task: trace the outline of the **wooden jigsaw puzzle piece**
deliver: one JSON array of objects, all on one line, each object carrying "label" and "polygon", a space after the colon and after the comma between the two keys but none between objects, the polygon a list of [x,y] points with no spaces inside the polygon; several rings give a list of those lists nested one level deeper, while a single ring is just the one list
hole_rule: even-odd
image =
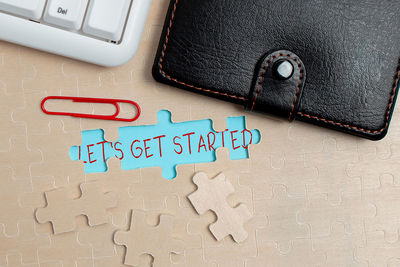
[{"label": "wooden jigsaw puzzle piece", "polygon": [[61,188],[51,191],[45,192],[45,194],[47,205],[45,208],[38,208],[35,214],[36,218],[39,223],[51,222],[53,227],[54,234],[57,234],[66,232],[73,231],[75,227],[75,218],[76,214],[73,214],[74,206],[70,199],[68,189],[66,188]]},{"label": "wooden jigsaw puzzle piece", "polygon": [[[45,249],[43,248],[38,249],[38,256],[42,267],[42,262],[54,262],[51,266],[74,267],[78,266],[76,262],[80,259],[90,259],[92,256],[92,251],[91,247],[87,245],[83,245],[79,242],[77,237],[78,233],[71,232],[60,235],[51,235],[51,246]],[[55,264],[61,262],[60,266]]]},{"label": "wooden jigsaw puzzle piece", "polygon": [[[312,239],[294,239],[292,242],[292,247],[289,252],[284,254],[280,252],[278,247],[276,243],[272,242],[258,242],[258,253],[257,257],[251,258],[247,258],[245,265],[247,267],[281,267],[294,266],[299,267],[322,266],[330,266],[326,264],[326,256],[324,250],[316,250],[313,248]],[[332,265],[333,267],[336,265]]]},{"label": "wooden jigsaw puzzle piece", "polygon": [[[298,210],[297,216],[299,223],[310,225],[312,237],[316,237],[329,235],[333,222],[341,222],[345,227],[346,232],[359,235],[363,234],[365,230],[369,230],[369,221],[376,219],[377,212],[381,211],[378,202],[370,202],[363,198],[360,193],[354,193],[352,194],[343,194],[342,201],[339,205],[332,205],[327,198],[319,197],[310,197],[306,206],[302,209]],[[384,230],[379,228],[374,230]]]},{"label": "wooden jigsaw puzzle piece", "polygon": [[[213,179],[209,179],[206,173],[201,172],[196,174],[193,178],[193,182],[197,185],[198,188],[196,192],[192,194],[188,197],[198,214],[202,215],[209,210],[216,210],[221,203],[225,203],[227,198],[230,194],[234,193],[234,189],[231,183],[227,182],[224,174],[219,174]],[[213,193],[210,193],[218,190],[214,196],[213,194],[214,199],[209,196]]]},{"label": "wooden jigsaw puzzle piece", "polygon": [[348,165],[356,162],[358,158],[357,152],[353,149],[341,150],[337,149],[337,142],[334,138],[329,138],[324,141],[323,151],[316,153],[307,153],[305,156],[305,160],[306,166],[315,167],[318,172],[318,178],[315,183],[311,183],[307,185],[308,196],[312,196],[324,194],[332,204],[338,204],[342,201],[341,198],[343,193],[354,192],[361,192],[361,181],[358,177],[354,178],[348,176],[347,173]]},{"label": "wooden jigsaw puzzle piece", "polygon": [[117,195],[113,192],[103,193],[100,183],[94,182],[96,183],[85,183],[81,185],[82,196],[79,200],[79,203],[77,203],[75,208],[79,213],[87,216],[89,225],[94,226],[104,224],[108,222],[108,215],[106,210],[117,206]]},{"label": "wooden jigsaw puzzle piece", "polygon": [[265,199],[254,201],[255,212],[256,216],[263,216],[268,219],[268,225],[257,230],[257,239],[262,242],[272,242],[276,243],[281,253],[287,254],[291,249],[291,240],[310,238],[310,227],[306,224],[299,224],[297,216],[298,211],[306,207],[307,199],[302,197],[293,197],[289,195],[285,186],[283,185],[275,185],[273,188],[273,197],[270,199]]},{"label": "wooden jigsaw puzzle piece", "polygon": [[370,201],[372,205],[376,208],[376,216],[364,216],[364,228],[367,232],[380,231],[384,232],[384,237],[387,242],[393,243],[395,242],[400,243],[400,239],[399,235],[400,231],[400,212],[399,208],[400,202],[400,187],[397,183],[396,185],[394,176],[390,174],[386,174],[380,176],[380,187],[375,189],[365,190],[363,196]]},{"label": "wooden jigsaw puzzle piece", "polygon": [[35,163],[39,163],[42,159],[40,151],[30,149],[27,143],[26,136],[20,135],[22,136],[14,136],[10,137],[10,142],[11,146],[9,151],[0,151],[0,161],[2,167],[11,167],[13,172],[13,178],[18,179],[26,179],[31,177],[30,166]]},{"label": "wooden jigsaw puzzle piece", "polygon": [[[159,222],[160,214],[166,214],[170,215],[174,217],[173,228],[173,236],[180,240],[184,240],[185,242],[184,254],[173,255],[174,259],[174,263],[182,263],[186,259],[187,251],[193,249],[198,249],[202,248],[202,241],[201,236],[197,235],[190,234],[188,230],[188,221],[192,218],[198,218],[197,214],[190,205],[190,207],[181,206],[183,205],[180,202],[179,196],[169,196],[164,199],[165,205],[162,209],[155,211],[150,211],[146,210],[146,216],[147,222],[151,225],[157,225]],[[215,243],[215,240],[212,241]]]},{"label": "wooden jigsaw puzzle piece", "polygon": [[24,81],[32,79],[35,75],[36,69],[31,65],[21,64],[21,50],[24,50],[20,47],[10,43],[2,42],[0,50],[0,76],[2,81],[7,81],[7,92],[13,92],[17,91],[22,93],[24,89]]},{"label": "wooden jigsaw puzzle piece", "polygon": [[[218,241],[222,240],[224,238],[229,235],[233,237],[235,241],[239,243],[242,242],[248,238],[248,233],[244,227],[238,227],[234,224],[218,219],[216,223],[210,225],[210,230],[215,236]],[[236,222],[242,222],[244,223],[248,221],[252,218],[252,215],[248,209],[246,205],[242,204],[233,209],[236,212],[232,212],[230,216],[232,220],[236,219]]]},{"label": "wooden jigsaw puzzle piece", "polygon": [[[376,147],[361,147],[362,151],[359,152],[359,159],[357,162],[348,164],[347,169],[347,173],[349,177],[354,178],[358,178],[362,179],[363,190],[372,190],[377,188],[381,186],[381,175],[386,174],[392,174],[396,180],[394,182],[398,184],[400,183],[400,163],[399,165],[400,158],[399,145],[391,145],[390,152],[389,156],[382,158],[379,155]],[[375,168],[369,168],[373,162]]]},{"label": "wooden jigsaw puzzle piece", "polygon": [[[355,249],[354,257],[356,258],[358,263],[362,266],[388,266],[392,267],[399,266],[400,241],[392,242],[387,242],[383,232],[381,231],[375,231],[366,233],[366,243],[360,242],[354,245],[359,245]],[[350,243],[355,243],[353,242],[347,242]]]},{"label": "wooden jigsaw puzzle piece", "polygon": [[2,180],[2,185],[0,188],[0,194],[2,201],[0,201],[0,224],[4,225],[4,233],[8,235],[13,236],[18,233],[18,226],[19,221],[26,219],[31,219],[32,209],[28,207],[21,205],[20,201],[20,197],[24,194],[31,192],[31,179],[20,179],[22,180],[13,179],[13,169],[6,167],[0,167],[0,176]]},{"label": "wooden jigsaw puzzle piece", "polygon": [[[228,102],[223,102],[217,99],[211,98],[199,98],[197,105],[193,105],[190,107],[191,111],[191,119],[196,120],[208,119],[212,119],[213,123],[213,129],[219,132],[224,131],[228,128],[227,125],[226,118],[231,117],[236,117],[243,116],[243,108],[239,105],[234,105]],[[207,109],[203,108],[207,105]]]},{"label": "wooden jigsaw puzzle piece", "polygon": [[[38,248],[48,248],[50,245],[50,239],[47,235],[43,235],[37,234],[34,223],[30,220],[23,220],[18,223],[18,231],[17,235],[13,236],[7,236],[3,234],[0,234],[0,255],[4,255],[13,252],[17,251],[21,254],[22,264],[28,264],[38,262],[37,252]],[[10,265],[10,267],[14,267],[14,265]]]},{"label": "wooden jigsaw puzzle piece", "polygon": [[34,164],[31,168],[32,177],[36,178],[45,176],[49,176],[53,177],[57,187],[65,186],[68,184],[70,187],[72,183],[79,184],[82,182],[83,174],[80,168],[75,168],[75,164],[70,159],[68,153],[65,153],[65,149],[69,147],[81,138],[79,131],[73,131],[73,133],[66,132],[65,130],[63,121],[52,121],[49,123],[50,135],[28,135],[29,148],[40,150],[43,158],[42,162],[38,164]]},{"label": "wooden jigsaw puzzle piece", "polygon": [[218,242],[230,234],[237,243],[242,242],[246,240],[248,236],[247,232],[244,228],[244,224],[252,218],[252,216],[246,205],[242,204],[235,208],[232,208],[227,201],[228,196],[234,192],[233,185],[228,181],[223,173],[219,174],[216,178],[212,179],[208,178],[207,174],[203,173],[198,173],[193,178],[194,183],[198,186],[198,190],[188,196],[189,199],[198,213],[203,215],[207,210],[211,210],[215,212],[217,216],[217,220],[215,224],[210,225],[210,230]]},{"label": "wooden jigsaw puzzle piece", "polygon": [[9,151],[10,147],[10,139],[11,135],[21,135],[25,134],[25,128],[23,123],[17,123],[13,121],[12,115],[14,110],[24,105],[23,98],[23,93],[14,93],[7,94],[6,89],[6,84],[0,80],[0,98],[2,101],[2,112],[0,112],[0,119],[1,123],[0,132],[0,151]]},{"label": "wooden jigsaw puzzle piece", "polygon": [[[140,174],[140,180],[130,186],[129,191],[132,198],[138,199],[142,199],[143,205],[142,209],[146,211],[155,211],[159,212],[164,210],[166,207],[166,197],[178,196],[179,198],[180,205],[192,209],[192,206],[186,196],[194,190],[195,186],[190,180],[194,172],[194,166],[189,164],[187,165],[181,165],[177,166],[177,178],[170,180],[160,179],[162,176],[162,172],[161,168],[148,168],[138,171]],[[154,194],[154,188],[157,188],[157,194]]]},{"label": "wooden jigsaw puzzle piece", "polygon": [[[32,77],[28,79],[24,79],[24,90],[33,91],[39,91],[45,92],[49,95],[64,95],[67,93],[75,95],[78,93],[77,82],[74,77],[67,77],[63,74],[62,69],[64,62],[69,60],[66,58],[36,50],[31,49],[27,50],[21,50],[21,65],[26,66],[31,66],[34,70]],[[45,61],[42,59],[46,58]]]},{"label": "wooden jigsaw puzzle piece", "polygon": [[[130,211],[133,209],[144,209],[143,200],[140,196],[135,195],[131,196],[130,191],[131,187],[135,188],[141,181],[140,177],[141,173],[139,170],[134,170],[126,171],[121,169],[121,161],[115,158],[112,158],[107,161],[109,171],[104,173],[86,174],[86,182],[97,181],[101,184],[104,191],[107,192],[113,192],[118,195],[118,205],[108,211],[111,216],[112,225],[119,227],[123,227],[127,226],[130,219]],[[150,194],[143,194],[146,195],[150,198]],[[162,178],[157,180],[163,180]]]},{"label": "wooden jigsaw puzzle piece", "polygon": [[113,241],[112,243],[112,239],[113,233],[119,228],[115,227],[111,222],[107,224],[100,225],[94,228],[90,227],[85,227],[85,230],[79,230],[78,235],[78,239],[79,243],[84,245],[88,245],[92,248],[92,252],[93,258],[99,258],[110,257],[114,256],[115,248]]},{"label": "wooden jigsaw puzzle piece", "polygon": [[146,214],[142,211],[133,211],[131,221],[130,228],[128,232],[120,231],[116,231],[114,238],[115,243],[119,245],[124,245],[127,249],[125,260],[125,265],[136,266],[139,262],[141,254],[148,254],[152,255],[154,260],[153,265],[154,267],[165,266],[171,266],[170,253],[179,253],[183,248],[180,242],[172,237],[174,217],[169,215],[160,215],[160,223],[155,227],[149,226],[146,222]]},{"label": "wooden jigsaw puzzle piece", "polygon": [[7,255],[7,267],[37,267],[40,265],[36,264],[27,264],[29,265],[23,264],[21,255],[17,253],[14,253],[12,254]]},{"label": "wooden jigsaw puzzle piece", "polygon": [[[335,223],[331,225],[330,235],[317,238],[313,238],[313,247],[316,248],[317,252],[321,252],[325,253],[326,257],[326,262],[324,266],[367,266],[360,263],[360,262],[356,257],[356,250],[360,247],[364,246],[365,238],[364,236],[346,232],[344,224],[339,223]],[[382,258],[381,252],[378,257],[375,250],[374,258]],[[386,266],[382,264],[378,265],[373,264],[368,266]]]},{"label": "wooden jigsaw puzzle piece", "polygon": [[117,206],[117,196],[113,193],[109,193],[103,194],[101,187],[98,183],[86,183],[81,185],[81,190],[82,194],[80,198],[76,199],[70,199],[69,192],[66,188],[57,189],[46,193],[47,206],[44,208],[38,208],[36,212],[36,217],[39,223],[44,223],[50,221],[52,224],[54,233],[57,234],[73,231],[75,228],[75,217],[79,215],[84,215],[88,218],[88,222],[90,226],[100,225],[108,222],[108,216],[105,210]]}]

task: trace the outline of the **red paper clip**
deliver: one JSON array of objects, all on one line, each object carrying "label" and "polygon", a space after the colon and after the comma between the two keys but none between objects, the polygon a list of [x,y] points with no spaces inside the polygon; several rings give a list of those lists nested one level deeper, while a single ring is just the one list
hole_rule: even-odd
[{"label": "red paper clip", "polygon": [[[139,106],[136,102],[128,100],[110,99],[93,98],[81,97],[76,97],[54,96],[48,96],[42,100],[41,104],[41,108],[43,112],[49,115],[71,116],[73,117],[93,119],[118,121],[131,122],[137,120],[141,114],[141,110]],[[77,103],[98,103],[111,104],[115,106],[116,112],[112,115],[105,115],[87,114],[81,113],[59,112],[54,112],[46,110],[45,103],[49,100],[71,100]],[[117,118],[120,112],[120,108],[119,103],[125,103],[132,104],[137,110],[136,116],[130,119],[122,118]]]}]

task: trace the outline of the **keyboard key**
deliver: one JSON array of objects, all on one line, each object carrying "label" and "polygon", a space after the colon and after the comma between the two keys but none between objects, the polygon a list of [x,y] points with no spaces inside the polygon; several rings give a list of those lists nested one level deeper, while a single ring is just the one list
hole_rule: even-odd
[{"label": "keyboard key", "polygon": [[131,0],[91,0],[89,6],[88,10],[87,17],[84,23],[83,30],[85,33],[110,40],[118,41],[121,39],[122,33],[126,20]]},{"label": "keyboard key", "polygon": [[45,12],[44,16],[44,20],[49,23],[63,27],[78,30],[81,28],[86,9],[87,8],[88,0],[48,0],[48,3]]},{"label": "keyboard key", "polygon": [[18,15],[33,19],[40,19],[42,16],[43,11],[46,0],[0,0],[0,11],[4,11]]}]

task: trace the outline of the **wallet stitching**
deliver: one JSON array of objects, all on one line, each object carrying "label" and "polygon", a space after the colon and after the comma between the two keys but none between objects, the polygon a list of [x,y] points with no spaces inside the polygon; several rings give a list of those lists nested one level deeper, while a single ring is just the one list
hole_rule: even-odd
[{"label": "wallet stitching", "polygon": [[301,91],[301,89],[303,82],[304,72],[303,68],[299,62],[294,58],[292,58],[289,54],[288,57],[295,61],[297,64],[299,68],[300,72],[299,82],[295,96],[292,106],[292,108],[289,117],[289,121],[291,121],[295,108],[296,105],[298,100],[299,100],[299,96]]},{"label": "wallet stitching", "polygon": [[[386,121],[385,125],[382,129],[374,131],[338,122],[337,122],[316,116],[310,115],[299,111],[297,114],[303,117],[320,121],[330,124],[347,128],[354,130],[372,134],[376,134],[381,133],[387,129],[389,125],[389,121],[391,112],[393,107],[394,99],[397,92],[398,87],[400,78],[400,69],[399,67],[395,80],[395,84],[390,97],[385,119]],[[176,0],[174,6],[166,38],[165,40],[161,58],[160,57],[159,66],[161,75],[166,78],[179,84],[195,89],[202,91],[208,92],[229,97],[243,100],[248,102],[248,99],[243,97],[238,96],[202,88],[191,85],[180,81],[168,75],[163,69],[163,65],[162,65],[166,52],[170,34],[174,20],[176,10],[179,0]],[[254,102],[253,104],[252,110],[254,107]]]},{"label": "wallet stitching", "polygon": [[264,64],[263,69],[259,77],[258,82],[257,89],[253,102],[252,106],[250,110],[251,111],[253,111],[256,103],[256,101],[258,97],[261,90],[262,84],[264,80],[266,71],[269,66],[274,59],[280,56],[280,54],[278,55],[276,55],[271,58]]},{"label": "wallet stitching", "polygon": [[360,127],[352,126],[348,124],[345,124],[322,118],[315,116],[314,116],[300,112],[298,112],[298,115],[312,119],[335,125],[336,125],[347,128],[372,134],[377,134],[381,133],[387,129],[389,125],[390,121],[389,122],[391,111],[394,105],[393,105],[396,93],[397,92],[400,79],[400,65],[397,72],[397,77],[395,78],[395,82],[394,87],[392,91],[387,110],[386,115],[385,122],[386,120],[385,125],[382,129],[373,131],[374,130],[368,130]]},{"label": "wallet stitching", "polygon": [[248,101],[248,99],[243,97],[231,94],[225,93],[199,87],[182,82],[172,77],[166,73],[163,69],[163,63],[165,56],[167,48],[169,42],[169,38],[173,24],[175,16],[175,14],[179,0],[176,0],[174,6],[166,36],[162,52],[162,55],[160,59],[159,64],[160,74],[165,78],[175,82],[182,85],[201,91],[215,94],[232,98],[239,99],[244,101]]},{"label": "wallet stitching", "polygon": [[285,54],[277,54],[279,55],[275,55],[272,57],[264,64],[263,69],[260,75],[257,88],[256,95],[255,95],[251,109],[251,111],[253,111],[258,97],[261,90],[262,84],[264,80],[266,72],[269,66],[272,62],[275,59],[279,57],[287,57],[295,61],[299,68],[300,72],[299,82],[294,99],[290,113],[289,117],[289,121],[291,121],[296,104],[299,98],[300,90],[302,85],[303,75],[303,68],[296,58],[295,58],[288,54],[284,55]]}]

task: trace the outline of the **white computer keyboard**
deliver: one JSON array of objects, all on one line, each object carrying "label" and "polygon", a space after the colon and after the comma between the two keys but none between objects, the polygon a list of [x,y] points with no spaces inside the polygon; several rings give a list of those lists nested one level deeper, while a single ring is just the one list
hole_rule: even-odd
[{"label": "white computer keyboard", "polygon": [[0,0],[0,40],[11,42],[49,52],[96,64],[106,66],[116,66],[124,64],[132,58],[138,48],[151,0],[18,0]]}]

